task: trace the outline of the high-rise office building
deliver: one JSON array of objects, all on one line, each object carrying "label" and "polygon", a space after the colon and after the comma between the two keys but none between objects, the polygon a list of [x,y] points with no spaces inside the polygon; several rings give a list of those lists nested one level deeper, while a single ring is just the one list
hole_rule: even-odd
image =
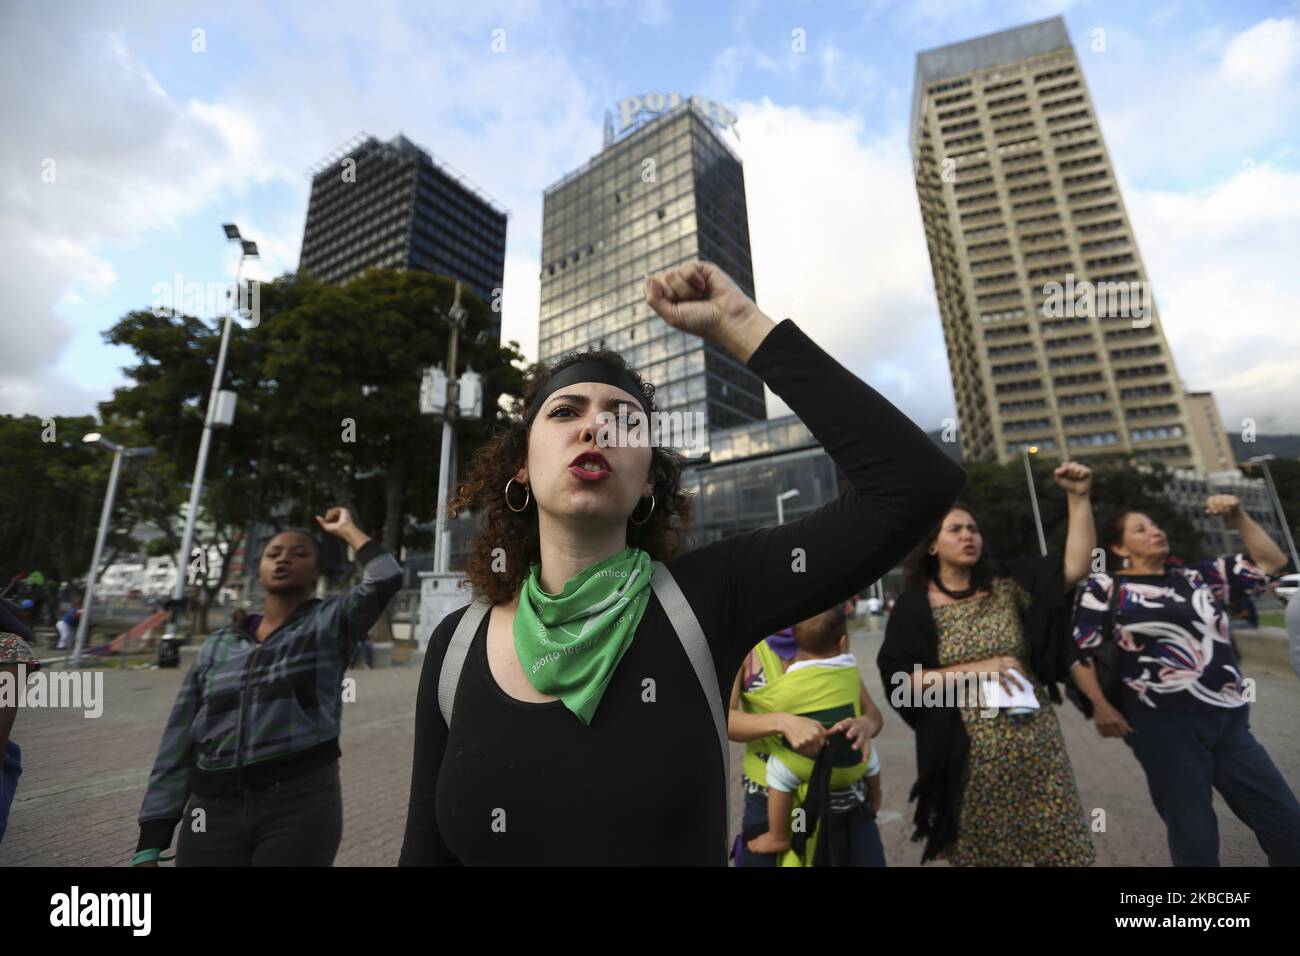
[{"label": "high-rise office building", "polygon": [[[417,269],[460,280],[490,305],[503,285],[507,213],[450,167],[400,134],[385,143],[362,133],[317,164],[313,174],[299,267],[321,281],[343,283],[373,267]],[[494,312],[496,338],[500,336],[500,312]]]},{"label": "high-rise office building", "polygon": [[964,458],[971,461],[1006,461],[1031,445],[1048,456],[1131,457],[1159,460],[1173,467],[1210,468],[1192,434],[1188,407],[1082,71],[1061,17],[923,52],[917,58],[910,140],[916,182],[955,393]]},{"label": "high-rise office building", "polygon": [[1212,392],[1188,392],[1185,396],[1187,403],[1193,439],[1200,449],[1202,459],[1208,471],[1231,470],[1237,467],[1234,451],[1223,424]]},{"label": "high-rise office building", "polygon": [[[698,100],[678,100],[677,104],[612,139],[589,162],[544,191],[539,343],[540,360],[547,363],[566,353],[601,346],[618,351],[657,388],[656,402],[661,411],[704,412],[709,430],[766,418],[763,382],[719,347],[670,327],[644,303],[645,275],[697,257],[714,263],[726,271],[749,296],[754,295],[742,162],[715,130],[716,116]],[[665,97],[651,93],[645,100],[663,105]]]}]

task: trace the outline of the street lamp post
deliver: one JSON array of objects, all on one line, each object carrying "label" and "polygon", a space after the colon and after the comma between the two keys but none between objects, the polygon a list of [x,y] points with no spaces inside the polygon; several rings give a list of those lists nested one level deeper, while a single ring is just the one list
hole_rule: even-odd
[{"label": "street lamp post", "polygon": [[1267,487],[1275,509],[1289,553],[1292,566],[1295,570],[1300,571],[1300,559],[1297,555],[1297,548],[1278,493],[1267,462],[1277,460],[1273,453],[1249,458],[1244,464],[1251,465],[1260,465],[1264,474]]},{"label": "street lamp post", "polygon": [[[174,644],[177,627],[177,619],[185,596],[186,576],[212,432],[217,419],[221,388],[232,323],[235,310],[227,303],[220,346],[202,432],[177,564],[177,575],[172,597],[172,609],[158,652],[159,667],[177,666],[178,657]],[[235,286],[237,297],[244,259],[259,257],[256,242],[242,238],[235,224],[224,224],[224,228],[228,241],[238,241],[242,248],[237,268]]]},{"label": "street lamp post", "polygon": [[[421,412],[442,415],[442,432],[435,527],[435,573],[448,573],[450,548],[446,517],[446,511],[452,467],[451,460],[454,441],[454,421],[458,419],[475,419],[480,417],[481,396],[478,389],[479,375],[468,368],[463,376],[457,375],[459,336],[468,319],[468,312],[461,304],[461,283],[456,280],[453,304],[447,310],[434,306],[435,315],[449,325],[449,351],[445,382],[445,393],[439,402],[435,369],[426,372],[426,388],[422,389]],[[475,338],[478,345],[486,340],[486,332],[480,331]]]},{"label": "street lamp post", "polygon": [[440,573],[446,573],[449,566],[445,512],[449,490],[449,473],[451,466],[451,451],[454,438],[453,418],[456,408],[454,400],[459,333],[465,322],[467,313],[460,304],[460,283],[456,282],[453,305],[445,312],[435,306],[435,311],[450,327],[446,401],[443,417],[440,453],[439,478],[435,532],[435,569]]},{"label": "street lamp post", "polygon": [[1037,445],[1022,446],[1022,456],[1027,483],[1029,490],[1032,508],[1041,556],[1047,556],[1047,549],[1036,493],[1036,489],[1029,462],[1029,455],[1038,453]]},{"label": "street lamp post", "polygon": [[777,515],[777,524],[780,525],[784,523],[784,501],[800,495],[799,489],[790,489],[783,492],[776,497]]},{"label": "street lamp post", "polygon": [[84,443],[101,445],[113,453],[109,482],[103,507],[82,604],[82,609],[74,644],[72,667],[79,667],[82,652],[89,630],[97,572],[108,533],[123,458],[141,458],[150,456],[155,452],[152,447],[125,448],[112,442],[99,433],[89,433],[82,438]]},{"label": "street lamp post", "polygon": [[[467,368],[463,375],[457,375],[459,337],[469,315],[461,303],[461,283],[456,281],[453,303],[449,309],[434,306],[435,315],[449,326],[449,349],[447,370],[436,367],[426,369],[420,391],[419,406],[420,414],[442,415],[442,437],[435,522],[434,570],[420,572],[420,599],[417,634],[420,650],[424,649],[434,625],[453,609],[464,604],[465,596],[460,584],[460,575],[449,573],[450,549],[446,515],[449,486],[452,479],[452,452],[454,440],[454,420],[474,420],[483,414],[479,374]],[[487,333],[480,329],[474,340],[480,345],[487,341]]]}]

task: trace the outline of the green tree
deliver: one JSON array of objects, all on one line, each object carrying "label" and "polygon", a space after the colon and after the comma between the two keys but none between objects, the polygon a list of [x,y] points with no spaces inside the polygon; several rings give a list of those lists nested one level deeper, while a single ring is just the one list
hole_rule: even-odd
[{"label": "green tree", "polygon": [[[973,509],[989,552],[999,560],[1038,552],[1039,548],[1023,465],[1019,460],[1005,464],[977,463],[967,465],[968,483],[960,498]],[[1095,467],[1091,501],[1098,524],[1119,510],[1139,510],[1151,516],[1167,533],[1173,554],[1189,559],[1204,556],[1196,529],[1160,494],[1169,478],[1167,470],[1159,464],[1138,468],[1125,463]],[[1068,523],[1066,496],[1051,476],[1058,462],[1030,459],[1048,551],[1063,550]]]},{"label": "green tree", "polygon": [[[320,283],[307,276],[285,276],[261,288],[259,324],[232,329],[224,386],[239,393],[234,426],[215,435],[206,472],[202,514],[218,541],[232,541],[258,520],[281,526],[314,526],[312,516],[337,503],[353,509],[359,523],[396,554],[411,516],[427,521],[434,517],[441,426],[417,410],[422,369],[447,359],[449,328],[434,313],[453,302],[453,281],[418,271],[372,270],[344,287]],[[188,493],[220,337],[220,325],[189,317],[158,316],[143,310],[130,313],[104,334],[107,341],[134,349],[139,362],[123,370],[130,380],[100,411],[117,429],[140,435],[160,450],[153,472],[162,485],[150,506],[160,513],[151,523],[179,528],[181,510]],[[522,386],[522,355],[516,342],[479,341],[478,333],[492,323],[490,308],[470,292],[461,293],[468,320],[459,341],[458,368],[478,371],[489,395],[518,396]],[[481,420],[457,423],[458,458],[465,459],[503,420],[503,412],[492,406]],[[222,584],[214,579],[205,588],[211,598]]]},{"label": "green tree", "polygon": [[[16,574],[40,569],[50,581],[73,581],[85,578],[91,556],[107,486],[112,456],[81,441],[83,435],[100,429],[91,416],[53,417],[0,415],[0,459],[3,463],[4,482],[0,482],[0,588]],[[109,563],[122,547],[130,547],[120,529],[130,529],[131,520],[128,489],[135,469],[124,467],[102,565]]]},{"label": "green tree", "polygon": [[[306,277],[282,281],[263,291],[262,324],[253,331],[264,350],[262,390],[268,394],[264,412],[278,441],[307,448],[312,466],[307,490],[293,497],[302,504],[323,504],[320,494],[353,507],[368,530],[395,552],[400,545],[406,516],[434,517],[442,426],[431,417],[418,414],[418,392],[424,368],[447,360],[450,329],[434,312],[451,306],[453,281],[418,271],[372,270],[343,287],[318,283]],[[521,354],[516,343],[479,342],[476,335],[491,324],[492,312],[477,296],[465,290],[461,297],[468,316],[458,344],[458,368],[472,368],[482,376],[487,394],[516,396],[522,389]],[[504,422],[504,414],[494,406],[480,420],[458,422],[456,437],[462,460]],[[304,511],[295,516],[304,521],[314,512]],[[281,471],[280,476],[291,480],[299,476]]]}]

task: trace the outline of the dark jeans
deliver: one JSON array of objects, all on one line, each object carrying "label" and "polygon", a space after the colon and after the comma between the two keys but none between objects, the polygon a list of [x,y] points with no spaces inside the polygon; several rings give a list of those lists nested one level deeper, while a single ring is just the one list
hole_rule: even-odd
[{"label": "dark jeans", "polygon": [[21,749],[15,741],[7,740],[3,754],[0,758],[0,840],[3,839],[6,829],[11,805],[15,796],[18,779],[21,775]]},{"label": "dark jeans", "polygon": [[1251,828],[1271,865],[1300,865],[1300,804],[1260,743],[1250,733],[1248,706],[1211,712],[1170,712],[1154,710],[1130,696],[1126,701],[1125,714],[1134,732],[1125,739],[1144,769],[1154,804],[1166,826],[1171,859],[1175,866],[1219,866],[1219,837],[1211,790],[1217,789],[1235,815]]},{"label": "dark jeans", "polygon": [[[181,822],[176,855],[176,866],[332,866],[342,835],[342,803],[338,760],[326,766],[261,789],[245,791],[238,795],[215,797],[191,795]],[[195,832],[201,819],[204,829]],[[195,810],[204,811],[197,821]]]},{"label": "dark jeans", "polygon": [[[883,846],[875,820],[860,816],[843,828],[832,825],[828,835],[832,859],[849,861],[844,865],[856,867],[886,867],[886,861]],[[765,832],[767,828],[767,799],[764,793],[746,793],[742,818],[742,831],[749,831],[751,839],[755,832]],[[743,867],[779,867],[779,854],[759,854],[749,851],[742,837],[739,865]]]}]

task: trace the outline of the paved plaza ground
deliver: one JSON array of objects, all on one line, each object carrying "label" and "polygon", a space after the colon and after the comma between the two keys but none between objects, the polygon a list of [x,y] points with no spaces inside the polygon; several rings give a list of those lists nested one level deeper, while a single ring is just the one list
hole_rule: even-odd
[{"label": "paved plaza ground", "polygon": [[[105,670],[106,702],[102,718],[88,719],[71,710],[22,710],[13,735],[23,748],[24,768],[5,839],[0,845],[0,866],[121,866],[129,863],[137,838],[136,818],[161,732],[184,670]],[[398,859],[407,810],[418,663],[369,671],[355,671],[356,701],[345,704],[342,741],[345,826],[337,866],[390,866]],[[1086,812],[1098,807],[1106,810],[1107,831],[1093,834],[1099,865],[1169,866],[1169,857],[1161,822],[1152,807],[1140,767],[1122,742],[1102,739],[1068,702],[1057,711]],[[886,726],[876,741],[884,772],[884,807],[879,821],[890,866],[919,864],[920,846],[909,841],[911,811],[905,796],[915,778],[913,733],[887,707],[874,664],[881,634],[856,629],[851,639],[869,690],[886,715]],[[1247,663],[1246,674],[1257,679],[1257,703],[1252,706],[1252,728],[1296,791],[1300,791],[1300,683],[1292,671]],[[1267,861],[1249,830],[1234,817],[1216,793],[1221,839],[1221,862],[1226,866],[1261,866]],[[733,834],[738,828],[740,800],[738,776],[742,746],[733,744]]]}]

